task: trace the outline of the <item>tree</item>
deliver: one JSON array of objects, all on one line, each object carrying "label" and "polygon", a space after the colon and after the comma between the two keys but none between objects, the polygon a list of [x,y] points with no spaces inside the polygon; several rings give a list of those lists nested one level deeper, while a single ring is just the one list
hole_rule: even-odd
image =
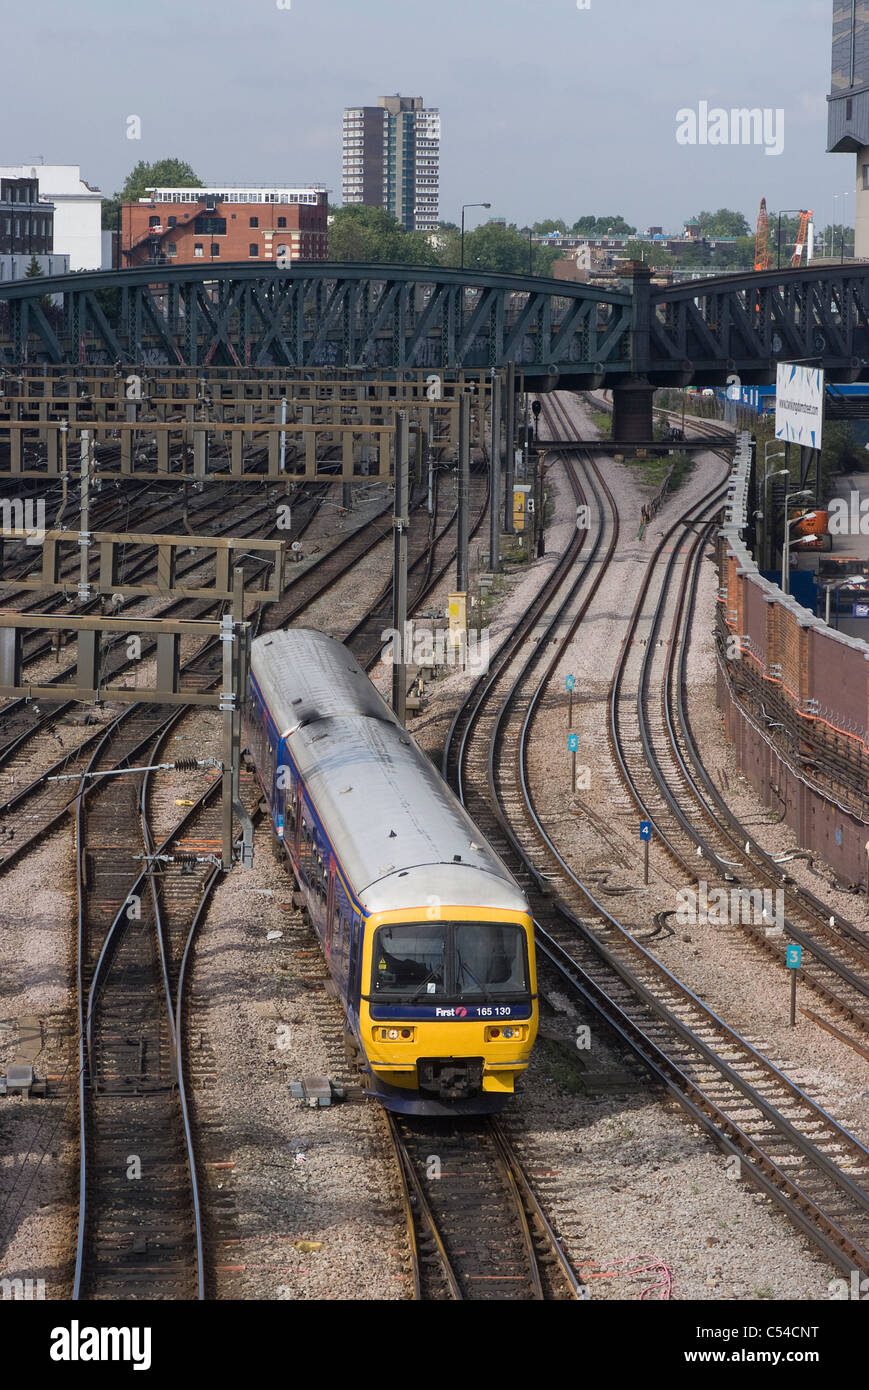
[{"label": "tree", "polygon": [[563,219],[546,219],[532,224],[532,230],[534,234],[544,236],[554,232],[557,232],[563,235],[567,233],[567,225]]},{"label": "tree", "polygon": [[696,218],[701,236],[708,238],[725,237],[743,237],[749,235],[752,230],[743,214],[726,208],[720,208],[717,212],[713,213],[705,211],[700,212]]},{"label": "tree", "polygon": [[[44,273],[35,254],[33,254],[25,274],[25,278],[43,278]],[[38,302],[43,311],[47,311],[49,309],[51,302],[49,295],[44,295],[40,297]]]},{"label": "tree", "polygon": [[578,236],[604,236],[608,235],[623,236],[634,236],[637,230],[636,226],[631,225],[620,215],[596,217],[592,215],[585,215],[576,220],[571,229],[572,233]]},{"label": "tree", "polygon": [[102,225],[104,229],[116,229],[118,225],[119,210],[122,203],[136,201],[146,196],[153,187],[200,187],[202,181],[187,161],[174,158],[166,158],[152,163],[140,161],[127,177],[122,189],[111,198],[102,200]]},{"label": "tree", "polygon": [[596,220],[594,234],[600,236],[612,235],[629,237],[636,234],[637,228],[629,223],[619,215],[601,217]]},{"label": "tree", "polygon": [[[488,222],[465,234],[465,269],[523,275],[547,276],[551,274],[552,265],[561,253],[557,247],[530,242],[527,228],[519,229],[515,225],[498,222]],[[459,232],[446,235],[438,261],[442,266],[457,268],[461,265],[461,238]]]},{"label": "tree", "polygon": [[360,204],[349,204],[336,210],[331,217],[329,227],[329,260],[375,264],[406,264],[429,265],[438,264],[440,258],[425,233],[406,231],[401,224],[384,209]]},{"label": "tree", "polygon": [[815,241],[816,249],[816,255],[820,255],[826,258],[840,258],[843,253],[843,237],[844,239],[844,257],[854,257],[854,228],[845,226],[840,223],[829,225],[822,230],[816,229]]},{"label": "tree", "polygon": [[527,235],[521,235],[515,226],[496,222],[487,222],[465,235],[465,268],[497,273],[528,274],[530,257],[534,253],[529,251],[529,241]]},{"label": "tree", "polygon": [[657,245],[636,241],[627,241],[624,250],[624,254],[632,259],[645,262],[653,268],[672,267],[675,263],[674,258],[670,253],[665,245]]}]

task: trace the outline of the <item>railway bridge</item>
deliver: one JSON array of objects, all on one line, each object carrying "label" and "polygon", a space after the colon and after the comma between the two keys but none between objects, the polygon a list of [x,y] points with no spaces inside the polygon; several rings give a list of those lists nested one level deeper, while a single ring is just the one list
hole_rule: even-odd
[{"label": "railway bridge", "polygon": [[652,392],[661,386],[722,385],[735,375],[745,384],[772,383],[780,359],[825,367],[830,382],[869,380],[869,261],[711,278],[658,287],[645,263],[632,262],[617,287],[444,268],[337,263],[207,264],[200,266],[159,266],[22,280],[0,285],[0,368],[24,363],[281,367],[297,370],[325,366],[364,371],[515,367],[532,390],[610,388],[615,396],[614,438],[650,438]]}]

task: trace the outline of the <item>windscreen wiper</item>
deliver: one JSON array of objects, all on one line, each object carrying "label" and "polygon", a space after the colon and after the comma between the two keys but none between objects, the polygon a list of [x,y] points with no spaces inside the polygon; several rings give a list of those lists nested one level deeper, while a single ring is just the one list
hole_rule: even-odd
[{"label": "windscreen wiper", "polygon": [[466,972],[477,985],[480,991],[487,1003],[495,1003],[494,999],[487,989],[470,969],[463,961],[461,957],[457,955],[457,967],[459,972]]},{"label": "windscreen wiper", "polygon": [[421,983],[418,989],[408,1002],[412,1004],[416,1002],[422,996],[424,988],[435,976],[435,971],[433,968]]}]

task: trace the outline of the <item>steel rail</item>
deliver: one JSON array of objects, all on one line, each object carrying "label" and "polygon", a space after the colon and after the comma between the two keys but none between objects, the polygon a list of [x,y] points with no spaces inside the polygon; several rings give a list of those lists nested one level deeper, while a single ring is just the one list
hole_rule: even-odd
[{"label": "steel rail", "polygon": [[[799,1225],[819,1243],[828,1255],[842,1268],[851,1268],[855,1258],[862,1261],[866,1258],[865,1252],[836,1227],[835,1222],[815,1210],[811,1216],[804,1216],[804,1210],[813,1205],[810,1197],[798,1189],[766,1155],[762,1155],[763,1161],[769,1170],[775,1170],[775,1177],[769,1178],[763,1173],[752,1169],[752,1175],[758,1179],[758,1185],[776,1194],[778,1183],[790,1183],[790,1192],[802,1205],[796,1218]],[[510,824],[509,818],[503,805],[496,803],[492,810],[512,847],[538,886],[541,896],[549,899],[550,904],[564,920],[568,921],[584,935],[597,954],[606,957],[612,955],[574,915],[563,901],[552,902],[552,886],[536,866],[520,843]],[[585,897],[601,915],[603,919],[618,927],[618,923],[575,877],[547,834],[538,817],[527,784],[524,788],[527,809],[531,819],[543,840],[563,871],[580,889]],[[795,1138],[812,1150],[810,1158],[830,1176],[862,1207],[866,1201],[866,1194],[839,1169],[795,1131]],[[820,1117],[836,1131],[849,1141],[852,1151],[856,1150],[863,1157],[869,1157],[866,1150],[851,1136],[841,1130],[839,1126],[786,1078],[781,1072],[777,1074],[792,1093],[797,1092],[802,1100]],[[612,956],[611,964],[636,993],[648,995],[648,1003],[653,1004],[671,1027],[674,1021],[668,1012],[643,985],[637,992],[636,987],[639,983],[619,960]],[[636,1027],[613,1000],[609,1000],[609,1009],[618,1011],[624,1021],[622,1027],[625,1036],[629,1037]],[[538,922],[539,935],[545,950],[562,949],[545,931],[542,924]],[[574,960],[564,971],[565,978],[576,980],[578,976],[585,977],[582,968]],[[792,1214],[797,1210],[786,1196],[778,1192],[777,1199],[782,1206]],[[663,973],[670,975],[637,942],[632,942],[633,947],[640,951]],[[686,1101],[685,1092],[675,1085],[671,1076],[667,1082],[681,1100]],[[707,1049],[707,1060],[720,1068],[720,1061],[711,1049]],[[638,1047],[638,1040],[633,1036],[632,1049],[649,1062],[642,1049]],[[707,1013],[712,1013],[697,1001],[698,1006]],[[784,1127],[794,1129],[782,1117]],[[704,1126],[709,1131],[710,1125],[708,1119]],[[449,758],[449,748],[445,752],[445,759]],[[767,1061],[755,1053],[757,1060]],[[458,718],[451,729],[453,735]],[[591,981],[585,978],[586,985],[592,985]],[[735,1128],[728,1120],[731,1131]],[[697,1090],[696,1084],[692,1082],[692,1087]],[[773,1107],[766,1106],[770,1113]],[[690,1030],[684,1030],[692,1037]],[[768,1064],[772,1071],[778,1071]],[[708,1101],[714,1108],[714,1102]],[[826,1234],[823,1228],[826,1222]]]}]

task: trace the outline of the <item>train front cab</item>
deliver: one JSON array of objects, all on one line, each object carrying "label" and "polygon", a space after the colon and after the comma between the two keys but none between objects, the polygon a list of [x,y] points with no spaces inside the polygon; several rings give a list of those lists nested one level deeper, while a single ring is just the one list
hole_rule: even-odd
[{"label": "train front cab", "polygon": [[526,914],[491,909],[441,906],[437,920],[429,919],[424,908],[418,920],[405,910],[374,914],[366,920],[361,965],[358,1028],[370,1069],[372,1091],[388,1108],[409,1113],[434,1114],[481,1113],[500,1109],[513,1094],[516,1078],[526,1069],[539,1022],[532,922]]}]

